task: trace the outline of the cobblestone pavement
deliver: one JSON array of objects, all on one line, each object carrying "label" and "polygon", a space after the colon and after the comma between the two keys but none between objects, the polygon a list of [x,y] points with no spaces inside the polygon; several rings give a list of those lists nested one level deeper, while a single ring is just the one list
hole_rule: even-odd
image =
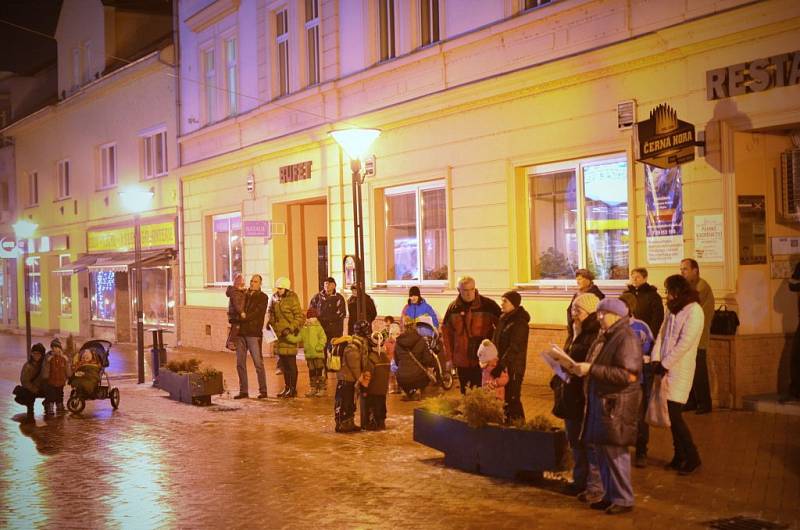
[{"label": "cobblestone pavement", "polygon": [[[707,416],[687,415],[703,458],[703,468],[693,477],[680,477],[661,468],[671,456],[669,432],[655,429],[652,435],[650,467],[633,471],[637,505],[633,514],[613,517],[593,511],[559,491],[555,481],[535,484],[504,481],[444,468],[441,454],[411,441],[413,404],[390,395],[387,432],[338,435],[333,432],[331,398],[285,400],[232,400],[238,387],[231,353],[170,352],[172,357],[196,356],[224,372],[229,391],[204,409],[174,402],[148,384],[135,385],[132,347],[113,350],[111,371],[123,397],[118,411],[113,411],[108,401],[89,401],[83,414],[45,418],[37,403],[35,422],[24,422],[23,408],[11,401],[10,393],[17,380],[23,357],[20,337],[0,336],[0,395],[9,397],[0,401],[0,528],[484,528],[704,528],[714,519],[745,515],[800,529],[800,418],[749,412],[717,411]],[[546,413],[550,405],[548,388],[525,385],[523,392],[527,414]],[[282,388],[274,371],[274,359],[267,359],[270,395]],[[301,392],[305,392],[306,373],[301,372]]]}]

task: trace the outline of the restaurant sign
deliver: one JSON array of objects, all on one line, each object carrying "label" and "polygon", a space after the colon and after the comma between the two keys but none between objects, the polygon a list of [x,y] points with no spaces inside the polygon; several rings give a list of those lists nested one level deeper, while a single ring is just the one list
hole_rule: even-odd
[{"label": "restaurant sign", "polygon": [[311,178],[311,169],[312,161],[306,161],[299,163],[279,167],[279,178],[281,183],[286,183],[309,179]]},{"label": "restaurant sign", "polygon": [[[112,229],[92,231],[87,232],[87,252],[124,251],[134,250],[134,228],[130,226]],[[141,245],[143,249],[162,248],[174,248],[176,243],[174,222],[169,221],[152,224],[142,224],[141,229]]]},{"label": "restaurant sign", "polygon": [[664,103],[652,110],[649,119],[638,123],[635,130],[638,161],[664,169],[672,168],[695,159],[695,130],[694,125],[677,119],[676,111]]},{"label": "restaurant sign", "polygon": [[772,88],[796,85],[800,84],[800,50],[790,53],[786,53],[707,71],[706,78],[707,100],[716,100],[756,92],[761,92]]}]

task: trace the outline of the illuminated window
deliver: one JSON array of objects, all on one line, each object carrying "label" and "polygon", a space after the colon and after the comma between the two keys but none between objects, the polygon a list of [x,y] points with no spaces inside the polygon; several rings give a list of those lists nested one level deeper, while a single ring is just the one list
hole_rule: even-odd
[{"label": "illuminated window", "polygon": [[144,179],[154,178],[166,175],[168,171],[167,160],[167,154],[166,131],[159,132],[142,137],[143,163]]},{"label": "illuminated window", "polygon": [[66,198],[70,196],[70,160],[63,160],[58,162],[57,167],[58,193],[58,199]]},{"label": "illuminated window", "polygon": [[278,95],[280,96],[288,94],[290,86],[289,81],[289,39],[288,10],[284,8],[276,12],[276,44],[278,72]]},{"label": "illuminated window", "polygon": [[210,221],[210,263],[210,283],[217,284],[227,284],[231,282],[235,274],[242,272],[242,245],[241,216],[238,212],[211,216]]},{"label": "illuminated window", "polygon": [[[71,282],[72,276],[67,274],[60,275],[60,311],[62,316],[68,316],[72,314],[72,295]],[[59,268],[63,268],[70,263],[70,257],[68,254],[59,256]]]},{"label": "illuminated window", "polygon": [[226,94],[227,114],[229,116],[235,115],[238,111],[238,90],[237,67],[237,50],[235,38],[231,38],[224,41],[225,63]]},{"label": "illuminated window", "polygon": [[92,320],[97,321],[114,322],[116,317],[116,303],[115,272],[99,270],[90,274],[90,285],[91,293],[90,308]]},{"label": "illuminated window", "polygon": [[116,144],[111,143],[100,147],[100,161],[101,177],[100,182],[101,188],[107,188],[115,186],[117,183],[117,167]]},{"label": "illuminated window", "polygon": [[308,85],[314,85],[320,82],[320,53],[319,55],[320,34],[319,0],[305,0],[305,24],[307,47]]},{"label": "illuminated window", "polygon": [[[150,326],[170,326],[175,324],[174,315],[174,306],[175,306],[171,268],[166,266],[146,267],[142,269],[142,289],[143,303],[142,307],[144,324]],[[131,314],[135,316],[135,299],[131,297]],[[135,292],[135,284],[131,282],[131,292]],[[131,274],[131,281],[135,275]]]},{"label": "illuminated window", "polygon": [[421,45],[425,46],[439,41],[439,4],[438,0],[420,0],[420,18],[421,40]]},{"label": "illuminated window", "polygon": [[26,265],[25,270],[28,283],[29,292],[30,310],[32,312],[41,312],[41,298],[42,300],[41,283],[40,258],[33,256],[26,257]]},{"label": "illuminated window", "polygon": [[386,278],[388,282],[396,282],[443,281],[448,279],[447,209],[444,182],[436,182],[388,189],[384,191],[386,228],[385,233]]},{"label": "illuminated window", "polygon": [[600,280],[624,280],[628,278],[629,251],[628,164],[625,156],[619,155],[535,167],[529,173],[530,224],[531,240],[531,277],[535,279],[574,279],[576,269],[588,268]]}]

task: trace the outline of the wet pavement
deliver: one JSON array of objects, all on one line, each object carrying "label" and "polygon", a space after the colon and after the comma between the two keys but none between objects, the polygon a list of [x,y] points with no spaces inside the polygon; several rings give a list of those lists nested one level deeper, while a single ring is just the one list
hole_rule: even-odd
[{"label": "wet pavement", "polygon": [[[661,469],[672,453],[669,432],[653,429],[649,467],[633,471],[637,507],[632,514],[612,517],[593,511],[558,490],[560,476],[538,484],[504,481],[444,468],[441,454],[411,441],[413,404],[390,395],[388,431],[341,435],[333,433],[332,397],[289,400],[232,400],[238,389],[232,353],[170,351],[170,358],[197,357],[223,371],[229,393],[214,398],[212,407],[196,407],[168,400],[165,392],[135,382],[134,350],[129,346],[113,349],[110,372],[122,396],[119,410],[113,411],[108,400],[88,402],[83,413],[45,418],[38,402],[34,422],[25,422],[24,409],[10,399],[23,359],[21,337],[0,335],[0,395],[9,397],[0,401],[0,528],[487,528],[704,528],[712,520],[743,515],[800,529],[800,418],[742,411],[718,411],[706,416],[686,415],[704,461],[698,474],[685,478]],[[548,388],[525,385],[522,392],[528,416],[547,412],[551,404]],[[283,388],[274,374],[275,359],[267,359],[270,395]],[[307,374],[300,372],[301,394],[307,390]],[[250,363],[251,388],[256,376]]]}]

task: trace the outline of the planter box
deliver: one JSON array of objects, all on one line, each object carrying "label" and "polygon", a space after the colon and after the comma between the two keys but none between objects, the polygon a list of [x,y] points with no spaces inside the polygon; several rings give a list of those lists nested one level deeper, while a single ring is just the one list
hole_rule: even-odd
[{"label": "planter box", "polygon": [[211,405],[211,395],[223,394],[223,381],[221,372],[205,379],[198,373],[176,373],[162,367],[159,372],[155,382],[156,387],[169,392],[170,398],[186,403],[200,405]]},{"label": "planter box", "polygon": [[513,479],[524,473],[548,471],[563,471],[566,467],[567,443],[565,431],[561,430],[549,432],[531,431],[495,426],[488,426],[476,429],[469,426],[463,421],[431,413],[422,409],[414,409],[413,440],[445,453],[445,465],[462,470],[500,478]]}]

